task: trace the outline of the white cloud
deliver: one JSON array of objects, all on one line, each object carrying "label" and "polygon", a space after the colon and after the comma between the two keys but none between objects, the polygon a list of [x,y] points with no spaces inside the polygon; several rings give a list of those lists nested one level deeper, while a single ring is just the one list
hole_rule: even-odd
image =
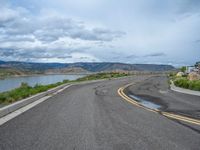
[{"label": "white cloud", "polygon": [[[200,32],[199,28],[200,22],[200,0],[168,0],[164,1],[156,0],[117,0],[88,0],[84,1],[80,0],[57,0],[42,0],[38,1],[30,0],[16,0],[11,2],[5,1],[1,5],[2,12],[0,15],[0,45],[1,59],[8,60],[16,59],[20,60],[43,61],[85,61],[89,60],[102,61],[117,61],[133,63],[144,63],[153,62],[181,64],[191,64],[198,60],[200,55],[199,47],[199,43],[195,42],[200,39]],[[72,53],[77,53],[91,55],[90,57],[72,57]]]},{"label": "white cloud", "polygon": [[0,16],[0,24],[2,24],[2,23],[11,21],[17,17],[19,16],[18,12],[14,10],[8,8],[4,8],[0,7],[1,11]]},{"label": "white cloud", "polygon": [[[56,12],[51,14],[44,12],[35,16],[31,15],[29,11],[24,8],[17,9],[5,7],[3,12],[4,16],[0,16],[1,21],[0,30],[0,47],[1,59],[8,60],[16,59],[23,61],[43,61],[47,62],[52,61],[66,62],[81,61],[95,61],[100,60],[90,54],[76,53],[75,52],[85,51],[83,50],[92,48],[99,47],[95,42],[108,43],[116,39],[121,37],[124,33],[120,31],[114,31],[109,29],[98,27],[87,27],[87,24],[81,21],[78,21],[71,18],[68,18]],[[72,57],[69,59],[68,54]]]}]

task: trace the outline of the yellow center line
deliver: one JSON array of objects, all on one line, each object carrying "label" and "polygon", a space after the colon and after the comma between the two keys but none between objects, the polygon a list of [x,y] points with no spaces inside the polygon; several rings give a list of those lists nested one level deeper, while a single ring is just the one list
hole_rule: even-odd
[{"label": "yellow center line", "polygon": [[196,119],[188,117],[181,115],[176,114],[167,112],[165,112],[155,109],[151,109],[144,106],[139,103],[135,100],[129,97],[124,93],[124,89],[125,89],[133,84],[128,84],[118,89],[118,93],[123,99],[132,104],[136,106],[152,112],[161,114],[162,115],[169,118],[175,119],[181,121],[182,121],[193,124],[200,125],[200,120],[198,119]]},{"label": "yellow center line", "polygon": [[200,124],[200,120],[188,117],[180,115],[170,113],[166,112],[162,112],[162,115],[171,117],[172,118],[179,118],[181,120],[186,120],[197,123],[198,124]]}]

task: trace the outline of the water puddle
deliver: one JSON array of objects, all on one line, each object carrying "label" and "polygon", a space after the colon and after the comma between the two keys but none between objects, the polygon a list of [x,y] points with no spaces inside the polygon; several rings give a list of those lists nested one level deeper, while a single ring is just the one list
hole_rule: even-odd
[{"label": "water puddle", "polygon": [[161,105],[156,104],[152,102],[139,97],[131,94],[130,93],[129,97],[133,98],[133,99],[142,105],[148,108],[153,109],[158,109],[162,107]]}]

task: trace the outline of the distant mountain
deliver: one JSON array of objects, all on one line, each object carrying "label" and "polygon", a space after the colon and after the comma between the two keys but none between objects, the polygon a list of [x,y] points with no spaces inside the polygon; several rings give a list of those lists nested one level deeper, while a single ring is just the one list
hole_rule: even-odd
[{"label": "distant mountain", "polygon": [[92,72],[109,71],[119,70],[130,71],[164,71],[173,70],[174,68],[173,66],[169,65],[165,65],[147,64],[134,64],[116,63],[105,62],[101,63],[79,63],[67,64],[69,68],[70,67],[80,67],[84,69]]},{"label": "distant mountain", "polygon": [[67,64],[71,67],[80,67],[86,70],[93,72],[108,71],[118,70],[122,70],[131,71],[136,69],[130,64],[116,63],[105,62],[101,62],[103,63],[79,63]]},{"label": "distant mountain", "polygon": [[45,74],[58,74],[56,73],[66,74],[75,73],[73,74],[80,73],[88,73],[88,71],[83,69],[84,68],[76,67],[66,67],[68,68],[63,68],[53,69],[49,69],[45,71]]},{"label": "distant mountain", "polygon": [[141,71],[167,71],[175,69],[173,66],[169,65],[163,65],[149,64],[136,64],[132,66],[135,66],[136,70]]},{"label": "distant mountain", "polygon": [[2,60],[2,64],[0,60],[0,62],[0,67],[10,68],[14,68],[26,70],[30,70],[43,71],[48,69],[52,69],[63,68],[67,65],[66,64],[58,63],[38,63],[22,62],[13,61],[7,62],[3,62]]},{"label": "distant mountain", "polygon": [[121,63],[101,62],[90,62],[70,63],[40,63],[20,62],[15,62],[17,61],[8,62],[0,61],[0,67],[3,68],[13,68],[22,70],[26,71],[37,72],[43,72],[50,71],[54,72],[59,71],[64,72],[68,72],[70,69],[73,70],[72,68],[79,68],[77,69],[73,69],[77,72],[78,70],[83,71],[95,72],[108,71],[120,70],[129,71],[167,71],[172,70],[175,68],[174,67],[170,65],[166,65],[146,64],[129,64]]},{"label": "distant mountain", "polygon": [[28,73],[20,70],[19,69],[11,68],[1,68],[0,66],[0,79],[3,78],[10,76],[23,76],[28,75]]},{"label": "distant mountain", "polygon": [[3,64],[5,64],[5,62],[0,60],[0,65]]}]

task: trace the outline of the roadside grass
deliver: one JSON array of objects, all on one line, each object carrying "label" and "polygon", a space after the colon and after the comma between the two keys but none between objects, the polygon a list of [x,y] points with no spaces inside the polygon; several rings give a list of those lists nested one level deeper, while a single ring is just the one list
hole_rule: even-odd
[{"label": "roadside grass", "polygon": [[71,81],[67,80],[64,80],[61,82],[56,83],[47,85],[43,85],[37,84],[34,86],[33,87],[29,85],[26,83],[21,83],[21,86],[17,88],[10,91],[0,93],[0,104],[2,105],[6,105],[17,101],[31,96],[48,90],[54,88],[63,84],[70,83],[86,81],[93,80],[106,79],[122,77],[130,75],[126,73],[96,73],[98,74],[94,74],[83,77],[76,80]]},{"label": "roadside grass", "polygon": [[174,80],[174,84],[179,87],[181,87],[187,89],[198,91],[200,91],[200,80],[196,80],[192,81],[188,80],[186,77],[182,77],[180,78],[176,78],[178,79]]},{"label": "roadside grass", "polygon": [[177,77],[176,74],[177,73],[171,73],[168,75],[169,79],[169,83],[170,85],[172,80],[173,81],[175,86],[183,88],[192,90],[196,91],[200,91],[200,80],[197,80],[191,81],[187,79],[187,75],[185,75],[181,77]]},{"label": "roadside grass", "polygon": [[97,73],[99,74],[94,74],[83,77],[76,80],[77,81],[83,81],[92,80],[107,79],[115,78],[128,76],[130,74],[126,73]]},{"label": "roadside grass", "polygon": [[9,104],[14,102],[28,97],[36,94],[39,93],[46,91],[50,89],[58,86],[69,82],[68,80],[63,80],[63,82],[59,82],[54,84],[45,85],[41,85],[37,84],[34,86],[33,87],[28,85],[27,83],[21,83],[21,86],[17,88],[10,91],[0,93],[0,104]]}]

